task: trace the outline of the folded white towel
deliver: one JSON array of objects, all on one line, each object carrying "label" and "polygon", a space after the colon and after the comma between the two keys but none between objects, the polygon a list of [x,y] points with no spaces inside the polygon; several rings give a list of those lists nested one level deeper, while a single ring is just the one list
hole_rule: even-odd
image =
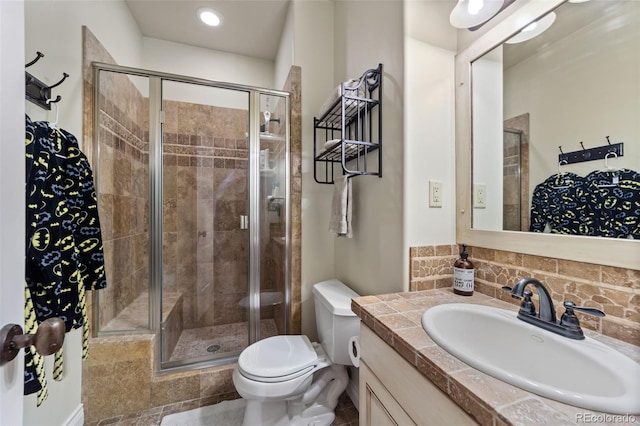
[{"label": "folded white towel", "polygon": [[346,176],[342,176],[334,181],[334,190],[329,230],[332,233],[348,238],[352,238],[352,201],[353,203],[351,180]]},{"label": "folded white towel", "polygon": [[[331,94],[325,101],[321,107],[318,117],[324,115],[334,102],[338,98],[343,95],[342,90],[342,84],[339,84],[334,90]],[[347,95],[365,97],[365,91],[364,84],[357,89],[348,89],[350,87],[354,87],[359,83],[360,79],[351,79],[344,82],[344,85],[347,89],[345,89],[344,94]],[[347,102],[349,104],[356,101],[351,100]]]}]

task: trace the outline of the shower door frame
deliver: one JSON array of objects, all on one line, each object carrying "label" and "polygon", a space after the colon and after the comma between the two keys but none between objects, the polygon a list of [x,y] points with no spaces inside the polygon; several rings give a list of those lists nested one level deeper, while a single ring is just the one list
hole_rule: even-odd
[{"label": "shower door frame", "polygon": [[[284,329],[281,334],[288,334],[290,330],[291,314],[291,232],[290,183],[290,93],[276,90],[130,67],[98,62],[93,62],[94,102],[93,142],[95,147],[93,160],[96,182],[100,175],[99,167],[100,149],[99,137],[100,131],[100,105],[99,101],[100,87],[100,72],[104,71],[149,78],[149,272],[149,331],[162,339],[161,329],[162,313],[162,227],[163,175],[162,126],[164,120],[162,105],[162,81],[169,81],[243,92],[248,95],[249,130],[248,135],[249,175],[248,179],[249,205],[249,253],[248,276],[249,313],[248,328],[248,345],[260,340],[260,214],[260,177],[259,162],[260,140],[260,95],[270,95],[283,98],[285,102],[286,119],[285,134],[285,195],[287,202],[285,206],[285,260],[284,264],[285,290]],[[155,346],[154,371],[159,375],[229,364],[237,361],[238,355],[227,355],[207,360],[163,367],[162,356],[162,344],[158,341]],[[99,309],[97,296],[93,301],[93,329],[97,330]],[[120,334],[123,332],[115,331],[108,334]]]}]

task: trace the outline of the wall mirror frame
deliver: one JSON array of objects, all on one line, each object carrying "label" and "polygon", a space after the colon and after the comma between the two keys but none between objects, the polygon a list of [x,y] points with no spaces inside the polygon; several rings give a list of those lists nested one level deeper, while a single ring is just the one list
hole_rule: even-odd
[{"label": "wall mirror frame", "polygon": [[583,236],[576,236],[508,231],[493,231],[472,229],[472,167],[473,163],[472,104],[472,63],[492,50],[536,19],[546,14],[567,0],[532,0],[492,28],[456,56],[456,184],[457,188],[456,207],[456,241],[460,244],[548,257],[640,270],[640,241]]}]

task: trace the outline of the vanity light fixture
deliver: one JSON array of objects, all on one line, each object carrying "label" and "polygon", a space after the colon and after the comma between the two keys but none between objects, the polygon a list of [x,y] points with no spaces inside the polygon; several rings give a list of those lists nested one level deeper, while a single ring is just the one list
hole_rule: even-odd
[{"label": "vanity light fixture", "polygon": [[501,10],[504,0],[458,0],[458,2],[450,14],[450,21],[451,25],[457,28],[470,28],[481,24],[489,20]]},{"label": "vanity light fixture", "polygon": [[209,8],[201,8],[197,10],[197,15],[201,21],[205,24],[209,26],[216,27],[222,23],[222,19],[220,14]]},{"label": "vanity light fixture", "polygon": [[553,11],[538,20],[533,22],[525,27],[518,33],[509,39],[504,42],[510,44],[514,44],[526,41],[531,39],[539,35],[548,29],[554,22],[556,18],[556,14]]}]

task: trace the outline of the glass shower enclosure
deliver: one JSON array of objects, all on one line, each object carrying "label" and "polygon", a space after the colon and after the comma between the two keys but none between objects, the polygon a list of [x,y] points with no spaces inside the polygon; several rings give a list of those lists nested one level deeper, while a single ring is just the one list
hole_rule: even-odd
[{"label": "glass shower enclosure", "polygon": [[94,122],[94,164],[103,234],[108,287],[98,295],[94,305],[94,328],[99,336],[109,334],[152,333],[157,337],[158,370],[214,365],[233,362],[246,346],[265,337],[288,333],[290,296],[289,261],[290,257],[289,162],[289,93],[105,64],[94,64],[95,111]]}]

